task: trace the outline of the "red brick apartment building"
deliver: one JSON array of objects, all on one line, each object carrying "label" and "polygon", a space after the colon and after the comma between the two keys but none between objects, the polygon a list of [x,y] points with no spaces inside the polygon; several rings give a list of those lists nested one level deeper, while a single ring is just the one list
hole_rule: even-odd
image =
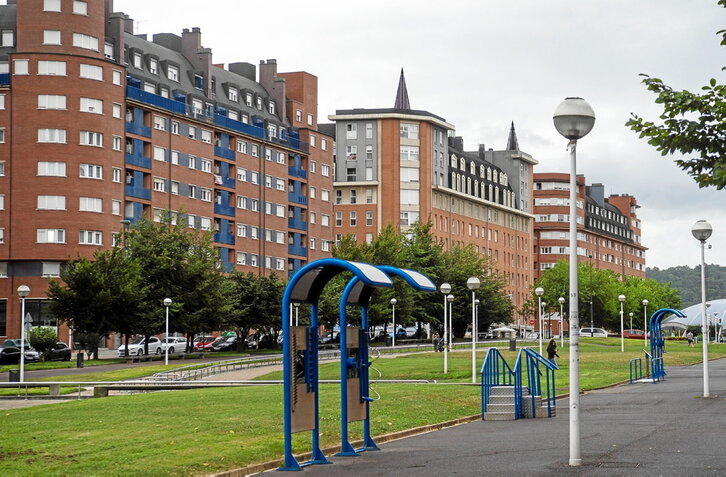
[{"label": "red brick apartment building", "polygon": [[[633,196],[625,194],[605,197],[603,184],[596,183],[586,187],[585,177],[581,175],[577,177],[577,199],[578,259],[582,262],[590,261],[595,268],[611,270],[623,276],[645,277],[645,253],[647,249],[641,243],[641,225],[636,213],[638,206],[637,201]],[[559,261],[569,259],[569,173],[535,173],[534,178],[534,211],[535,217],[534,236],[534,265],[536,278]]]},{"label": "red brick apartment building", "polygon": [[[321,220],[333,214],[332,198],[309,192],[333,189],[333,139],[318,130],[317,77],[305,72],[278,73],[276,60],[261,61],[258,69],[249,63],[214,64],[211,49],[203,47],[198,27],[175,34],[133,35],[133,19],[114,11],[112,0],[10,0],[0,7],[0,341],[20,335],[20,313],[17,287],[23,283],[32,289],[25,305],[35,325],[58,326],[48,311],[46,293],[49,278],[58,277],[63,261],[111,247],[126,220],[132,224],[143,217],[158,220],[163,210],[171,210],[173,220],[184,219],[190,228],[212,232],[224,269],[287,275],[311,260],[328,256],[333,237],[332,225]],[[59,335],[64,339],[69,331],[62,328]]]},{"label": "red brick apartment building", "polygon": [[[533,158],[519,149],[513,125],[505,151],[495,151],[481,146],[474,152],[465,152],[462,138],[454,136],[454,126],[441,117],[426,111],[411,109],[402,72],[394,108],[339,110],[329,118],[335,122],[333,134],[336,138],[335,203],[334,232],[337,241],[347,234],[353,234],[359,242],[370,241],[389,223],[404,230],[419,220],[431,220],[435,236],[446,246],[472,244],[478,252],[491,258],[495,267],[506,279],[506,293],[511,294],[515,309],[519,309],[526,299],[533,280],[531,193]],[[525,317],[516,316],[514,321],[523,322]]]}]

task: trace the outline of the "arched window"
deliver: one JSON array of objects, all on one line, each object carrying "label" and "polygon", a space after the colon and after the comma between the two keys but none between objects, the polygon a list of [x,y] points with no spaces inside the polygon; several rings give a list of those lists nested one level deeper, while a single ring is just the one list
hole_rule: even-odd
[{"label": "arched window", "polygon": [[467,194],[471,194],[471,178],[469,177],[467,177],[466,182],[467,182],[466,187],[466,192]]},{"label": "arched window", "polygon": [[487,180],[491,181],[492,179],[491,168],[487,167]]},{"label": "arched window", "polygon": [[465,171],[466,171],[466,166],[464,158],[460,158],[460,162],[459,166],[460,170]]},{"label": "arched window", "polygon": [[452,154],[451,157],[451,166],[452,168],[456,168],[458,164],[458,160],[456,156],[457,155]]},{"label": "arched window", "polygon": [[485,169],[483,165],[480,165],[479,170],[479,174],[482,179],[485,178]]},{"label": "arched window", "polygon": [[478,197],[479,195],[479,182],[478,180],[474,180],[473,195]]},{"label": "arched window", "polygon": [[471,161],[470,166],[470,173],[471,175],[475,175],[476,173],[476,166],[474,162],[475,161]]}]

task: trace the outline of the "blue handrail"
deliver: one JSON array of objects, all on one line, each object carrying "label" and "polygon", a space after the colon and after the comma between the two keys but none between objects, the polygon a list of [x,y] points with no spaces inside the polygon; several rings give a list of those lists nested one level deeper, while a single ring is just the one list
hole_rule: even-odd
[{"label": "blue handrail", "polygon": [[[555,363],[545,358],[537,352],[529,348],[522,349],[526,357],[528,384],[528,389],[530,393],[532,416],[536,418],[536,411],[535,396],[541,396],[542,400],[547,402],[548,412],[548,417],[552,417],[552,409],[556,404],[555,381],[554,371],[560,368]],[[540,369],[540,365],[543,365],[545,369],[546,389],[546,394],[542,394],[541,377],[543,373]]]},{"label": "blue handrail", "polygon": [[486,413],[492,386],[514,386],[514,374],[512,369],[501,354],[498,349],[489,347],[481,369],[482,383],[481,391],[482,401],[482,416]]}]

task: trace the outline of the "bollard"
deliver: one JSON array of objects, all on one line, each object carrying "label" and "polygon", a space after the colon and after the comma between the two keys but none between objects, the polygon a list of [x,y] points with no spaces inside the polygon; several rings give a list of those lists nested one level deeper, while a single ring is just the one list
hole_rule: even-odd
[{"label": "bollard", "polygon": [[13,369],[9,370],[9,377],[8,381],[11,382],[20,382],[20,374],[19,370],[11,370]]},{"label": "bollard", "polygon": [[510,339],[509,342],[509,351],[516,351],[516,338],[514,339]]},{"label": "bollard", "polygon": [[77,368],[84,368],[84,353],[82,352],[78,352],[77,355]]}]

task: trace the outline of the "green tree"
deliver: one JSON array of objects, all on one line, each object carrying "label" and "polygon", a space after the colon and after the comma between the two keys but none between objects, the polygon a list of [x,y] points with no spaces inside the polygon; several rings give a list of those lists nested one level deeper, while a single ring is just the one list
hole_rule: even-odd
[{"label": "green tree", "polygon": [[[676,164],[694,178],[700,187],[715,186],[719,191],[726,186],[726,86],[718,83],[714,78],[710,79],[709,84],[702,87],[702,94],[694,93],[686,90],[678,91],[667,85],[660,79],[644,75],[643,82],[649,90],[657,95],[655,102],[663,107],[659,122],[648,121],[633,113],[625,125],[639,134],[641,138],[648,138],[648,143],[652,145],[663,155],[672,154],[677,152],[692,157],[675,160]],[[726,45],[726,29],[718,32],[721,37],[721,45]],[[718,0],[719,6],[726,7],[726,0]]]},{"label": "green tree", "polygon": [[281,302],[285,284],[274,273],[267,276],[261,276],[251,273],[244,274],[236,272],[228,278],[233,287],[232,300],[234,311],[230,324],[241,338],[247,337],[251,330],[255,330],[260,337],[265,336],[260,346],[276,346],[279,335],[282,328],[281,317]]},{"label": "green tree", "polygon": [[40,353],[42,359],[44,362],[48,351],[53,348],[58,339],[57,332],[54,328],[46,327],[39,327],[31,330],[29,333],[28,339],[31,346]]}]

